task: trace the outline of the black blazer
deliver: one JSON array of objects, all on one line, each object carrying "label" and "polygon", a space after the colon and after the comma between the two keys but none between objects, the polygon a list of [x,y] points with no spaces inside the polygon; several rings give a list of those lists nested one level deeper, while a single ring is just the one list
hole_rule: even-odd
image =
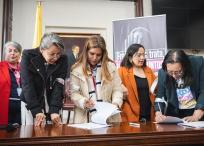
[{"label": "black blazer", "polygon": [[49,112],[47,113],[58,113],[62,106],[63,92],[64,85],[63,81],[66,77],[68,64],[67,63],[67,56],[63,55],[57,60],[56,64],[52,65],[46,65],[45,61],[38,48],[36,49],[24,50],[23,53],[21,63],[21,75],[22,91],[21,98],[27,105],[27,109],[32,111],[31,112],[34,118],[37,113],[39,113],[43,111],[41,110],[45,110],[45,97],[44,95],[46,94],[49,107]]},{"label": "black blazer", "polygon": [[[189,56],[189,60],[190,60],[192,66],[193,78],[193,83],[190,87],[191,90],[193,95],[197,102],[195,109],[204,109],[204,61],[203,57],[199,56]],[[157,98],[161,98],[164,97],[164,99],[168,102],[168,106],[166,115],[177,116],[179,116],[178,112],[179,110],[179,103],[176,92],[176,87],[172,85],[173,86],[167,87],[166,84],[165,85],[167,75],[165,71],[162,69],[160,69],[158,73],[158,89]],[[155,103],[155,111],[159,111],[159,108],[157,103]],[[162,105],[161,107],[162,109],[160,110],[164,111],[164,107]]]},{"label": "black blazer", "polygon": [[70,53],[66,56],[68,56],[68,70],[67,77],[70,77],[70,73],[72,65],[76,62],[76,59],[72,51],[71,53]]}]

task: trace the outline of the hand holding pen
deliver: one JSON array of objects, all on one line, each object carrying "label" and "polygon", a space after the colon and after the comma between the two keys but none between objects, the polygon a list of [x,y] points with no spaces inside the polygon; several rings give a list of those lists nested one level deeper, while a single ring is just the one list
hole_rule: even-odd
[{"label": "hand holding pen", "polygon": [[155,121],[157,122],[161,122],[165,120],[166,118],[166,116],[161,113],[163,112],[157,111],[156,110],[155,117]]},{"label": "hand holding pen", "polygon": [[159,110],[160,111],[156,111],[155,116],[155,121],[157,122],[161,122],[165,120],[166,116],[162,114],[161,108],[159,102],[157,102]]},{"label": "hand holding pen", "polygon": [[90,98],[86,99],[85,98],[84,107],[90,109],[94,107],[94,102],[91,98],[93,97],[91,96]]},{"label": "hand holding pen", "polygon": [[[155,99],[155,103],[157,103],[159,110],[160,111],[156,111],[155,116],[155,120],[156,122],[160,122],[164,120],[165,120],[166,116],[165,116],[168,104],[165,100],[163,96],[162,98],[157,98]],[[162,109],[161,108],[160,103],[164,103],[165,107],[164,108],[164,113],[162,113]]]}]

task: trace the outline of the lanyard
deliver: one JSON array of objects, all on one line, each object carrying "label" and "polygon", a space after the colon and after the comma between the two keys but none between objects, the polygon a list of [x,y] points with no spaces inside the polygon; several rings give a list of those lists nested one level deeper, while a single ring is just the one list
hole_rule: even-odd
[{"label": "lanyard", "polygon": [[93,70],[91,68],[91,76],[94,87],[96,96],[98,98],[97,90],[96,85],[96,81],[93,74]]},{"label": "lanyard", "polygon": [[96,93],[96,82],[94,77],[93,74],[91,75],[94,86],[95,91]]}]

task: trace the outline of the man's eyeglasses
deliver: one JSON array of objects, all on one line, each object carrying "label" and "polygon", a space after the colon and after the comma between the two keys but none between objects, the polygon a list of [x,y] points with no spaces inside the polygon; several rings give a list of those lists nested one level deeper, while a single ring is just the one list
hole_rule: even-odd
[{"label": "man's eyeglasses", "polygon": [[182,76],[183,75],[183,71],[182,70],[176,71],[168,71],[167,69],[167,74],[171,76]]}]

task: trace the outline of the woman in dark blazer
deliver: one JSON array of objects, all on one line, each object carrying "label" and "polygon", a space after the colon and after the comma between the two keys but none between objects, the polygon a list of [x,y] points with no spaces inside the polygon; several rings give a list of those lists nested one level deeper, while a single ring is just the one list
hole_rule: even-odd
[{"label": "woman in dark blazer", "polygon": [[[204,62],[203,57],[199,56],[187,56],[184,51],[180,50],[170,50],[166,55],[162,65],[162,69],[158,73],[158,92],[157,97],[155,101],[155,106],[156,114],[155,121],[159,122],[165,119],[167,115],[172,116],[176,116],[182,118],[187,121],[197,121],[202,120],[204,113],[203,108],[204,110]],[[162,103],[166,103],[166,107]]]},{"label": "woman in dark blazer", "polygon": [[55,34],[51,33],[49,34],[45,34],[42,39],[39,48],[27,50],[24,50],[23,52],[21,64],[22,88],[22,96],[21,94],[22,99],[26,104],[27,109],[31,111],[36,126],[42,125],[47,120],[51,120],[53,123],[58,125],[61,121],[60,117],[59,112],[62,107],[64,80],[66,76],[67,72],[67,57],[63,54],[64,50],[64,46],[62,40]]}]

